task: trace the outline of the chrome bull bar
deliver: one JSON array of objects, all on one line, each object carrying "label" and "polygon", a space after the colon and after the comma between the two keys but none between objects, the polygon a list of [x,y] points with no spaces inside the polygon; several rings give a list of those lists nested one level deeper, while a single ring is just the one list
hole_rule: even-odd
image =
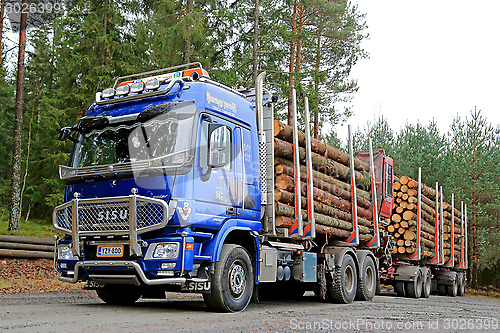
[{"label": "chrome bull bar", "polygon": [[110,197],[91,199],[80,199],[79,193],[75,192],[72,200],[55,208],[53,214],[53,223],[56,230],[72,236],[72,254],[81,258],[81,247],[80,236],[129,235],[129,251],[131,256],[137,256],[142,253],[138,241],[138,235],[150,231],[165,227],[175,211],[177,200],[170,200],[169,204],[162,200],[137,195],[137,189],[133,188],[130,196]]}]

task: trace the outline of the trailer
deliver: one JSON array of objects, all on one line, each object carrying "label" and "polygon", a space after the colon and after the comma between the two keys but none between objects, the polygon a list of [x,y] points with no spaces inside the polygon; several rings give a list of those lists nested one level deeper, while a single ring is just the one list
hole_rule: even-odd
[{"label": "trailer", "polygon": [[[102,300],[110,304],[132,304],[140,298],[164,298],[167,291],[202,293],[208,307],[216,311],[235,312],[244,310],[251,300],[272,296],[300,297],[307,291],[314,291],[320,300],[351,304],[355,299],[368,301],[373,298],[380,282],[393,283],[399,295],[418,297],[428,291],[432,280],[437,291],[451,285],[459,291],[467,265],[466,206],[462,218],[461,250],[456,265],[454,252],[450,262],[444,262],[444,249],[427,263],[418,253],[415,257],[394,256],[391,245],[394,239],[382,226],[391,215],[394,202],[392,159],[379,150],[373,151],[353,153],[350,129],[348,155],[311,137],[309,125],[300,133],[296,93],[293,89],[293,121],[291,126],[279,123],[274,117],[275,96],[264,88],[265,73],[260,74],[253,89],[237,91],[212,80],[199,62],[117,78],[113,87],[97,93],[95,101],[78,124],[62,128],[60,139],[74,141],[70,165],[59,167],[60,177],[66,182],[65,203],[53,209],[54,227],[66,236],[57,240],[53,266],[60,274],[59,280],[70,283],[85,282],[85,289],[94,289]],[[304,99],[305,124],[309,124],[308,99]],[[442,223],[436,220],[441,236],[443,232]],[[436,249],[444,244],[438,236]]]}]

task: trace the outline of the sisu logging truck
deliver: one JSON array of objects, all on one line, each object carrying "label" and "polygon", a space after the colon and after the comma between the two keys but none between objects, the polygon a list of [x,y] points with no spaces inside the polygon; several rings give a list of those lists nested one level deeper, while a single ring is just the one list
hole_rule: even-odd
[{"label": "sisu logging truck", "polygon": [[[393,284],[398,295],[410,297],[428,297],[432,290],[453,296],[463,294],[467,264],[466,206],[465,213],[444,202],[442,193],[408,177],[394,178],[392,159],[379,150],[353,153],[350,138],[348,155],[311,137],[307,125],[304,133],[298,131],[296,97],[293,90],[293,126],[288,126],[273,119],[276,98],[263,88],[264,72],[257,78],[255,89],[237,91],[213,81],[199,63],[195,63],[118,78],[113,87],[96,94],[95,101],[76,125],[62,128],[59,139],[75,142],[69,166],[59,166],[60,177],[66,182],[65,203],[55,208],[53,215],[54,227],[67,236],[56,240],[55,267],[62,281],[73,283],[84,281],[86,289],[94,289],[102,300],[110,304],[132,304],[140,298],[165,298],[165,291],[201,292],[209,309],[231,312],[244,310],[252,298],[277,294],[299,297],[306,291],[314,291],[320,300],[344,303],[373,298],[380,283]],[[304,102],[305,123],[310,124],[307,97]]]}]

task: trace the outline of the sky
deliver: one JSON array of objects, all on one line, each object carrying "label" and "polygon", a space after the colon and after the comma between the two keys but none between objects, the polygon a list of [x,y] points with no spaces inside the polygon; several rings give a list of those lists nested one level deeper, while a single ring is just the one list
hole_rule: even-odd
[{"label": "sky", "polygon": [[[370,58],[359,61],[352,70],[352,77],[358,80],[359,89],[353,100],[352,107],[354,114],[346,123],[354,128],[365,128],[368,121],[372,123],[381,116],[386,117],[393,129],[398,132],[407,122],[428,124],[432,119],[436,121],[442,133],[446,132],[456,116],[467,117],[476,106],[493,125],[500,124],[500,22],[500,1],[490,0],[465,1],[461,0],[422,0],[418,1],[402,0],[352,0],[358,4],[360,12],[365,13],[369,39],[362,43]],[[336,126],[340,137],[347,137],[347,128],[346,124]]]}]

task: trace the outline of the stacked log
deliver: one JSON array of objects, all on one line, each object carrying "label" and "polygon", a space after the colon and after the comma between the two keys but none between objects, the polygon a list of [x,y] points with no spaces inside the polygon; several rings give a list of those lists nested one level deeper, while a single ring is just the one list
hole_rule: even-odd
[{"label": "stacked log", "polygon": [[49,238],[26,237],[20,236],[12,236],[0,235],[0,257],[19,258],[54,258],[54,240]]},{"label": "stacked log", "polygon": [[[344,240],[350,236],[353,230],[352,215],[349,155],[316,139],[311,138],[313,173],[313,193],[316,228],[316,233],[326,235],[331,238]],[[293,225],[295,217],[295,197],[294,192],[296,185],[294,180],[293,145],[293,131],[291,127],[275,120],[274,124],[275,180],[275,209],[276,227],[283,228],[288,228]],[[356,158],[354,162],[356,182],[359,188],[357,192],[357,206],[360,240],[369,241],[372,237],[368,234],[373,232],[370,188],[371,184],[368,165]],[[307,178],[305,143],[305,137],[304,133],[299,133],[299,154],[300,162],[302,219],[307,222]]]},{"label": "stacked log", "polygon": [[[396,243],[393,249],[393,253],[406,256],[414,254],[417,249],[416,238],[417,232],[416,227],[416,223],[418,211],[418,182],[407,176],[403,176],[395,181],[394,186],[395,201],[390,223],[387,227],[387,231],[394,236]],[[421,235],[420,240],[422,251],[422,256],[428,259],[434,257],[436,253],[435,245],[436,243],[436,195],[440,200],[440,195],[433,189],[422,183],[421,200]],[[451,205],[445,202],[443,204],[443,234],[445,263],[451,258]],[[455,240],[454,244],[455,250],[455,260],[458,261],[458,254],[460,250],[460,237],[461,232],[460,219],[460,212],[455,208],[454,226]]]},{"label": "stacked log", "polygon": [[[401,255],[413,255],[417,249],[416,237],[417,235],[416,225],[418,210],[418,182],[406,176],[403,176],[394,182],[394,195],[395,201],[390,223],[387,227],[387,231],[394,236],[396,244],[392,252]],[[435,254],[435,225],[436,209],[435,200],[436,192],[427,186],[423,185],[421,199],[422,216],[421,223],[421,238],[422,254],[424,258],[432,258]]]}]

